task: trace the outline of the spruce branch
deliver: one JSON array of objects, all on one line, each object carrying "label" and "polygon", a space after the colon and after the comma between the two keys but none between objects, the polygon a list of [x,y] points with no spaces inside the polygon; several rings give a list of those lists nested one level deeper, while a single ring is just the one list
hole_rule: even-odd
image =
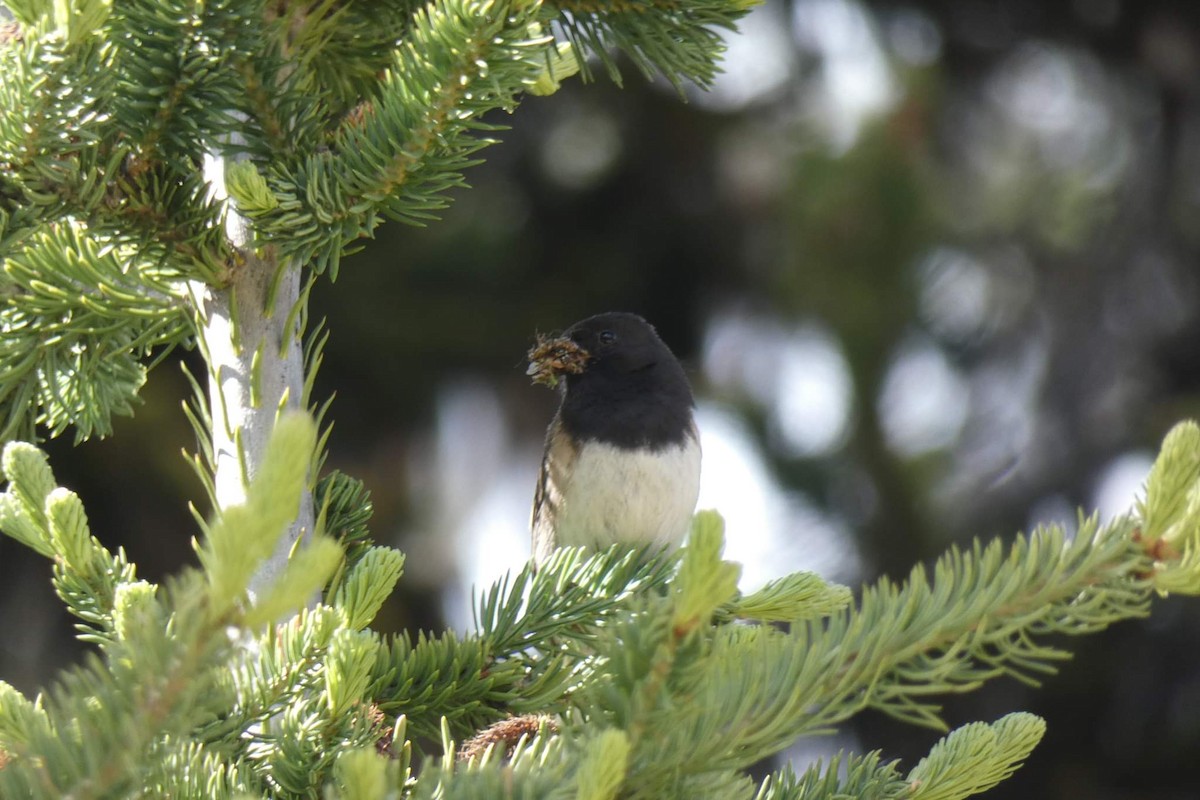
[{"label": "spruce branch", "polygon": [[211,602],[208,612],[216,619],[222,619],[241,603],[248,593],[253,602],[245,621],[253,627],[274,618],[276,612],[301,605],[326,582],[341,559],[341,549],[325,536],[315,540],[301,555],[284,559],[278,571],[259,593],[254,591],[255,577],[261,575],[262,564],[280,551],[279,542],[291,527],[308,492],[310,466],[316,438],[315,424],[302,414],[283,415],[273,429],[271,439],[253,479],[246,488],[244,504],[227,506],[216,522],[209,527],[206,542],[198,553],[210,584]]},{"label": "spruce branch", "polygon": [[136,583],[135,570],[120,549],[114,556],[91,534],[81,502],[75,494],[57,486],[44,454],[31,445],[15,442],[7,445],[3,452],[4,475],[9,481],[8,489],[0,496],[0,531],[54,560],[54,588],[70,612],[82,621],[76,625],[80,639],[103,645],[113,642],[117,626],[114,618],[116,599],[122,589]]},{"label": "spruce branch", "polygon": [[715,614],[717,621],[729,622],[735,619],[754,620],[762,622],[792,622],[825,617],[849,605],[852,599],[850,590],[846,587],[828,583],[814,573],[798,572],[768,582],[759,590],[749,595],[740,596],[718,608]]},{"label": "spruce branch", "polygon": [[1142,521],[1137,536],[1154,562],[1153,581],[1156,589],[1163,594],[1170,592],[1193,595],[1200,594],[1200,426],[1189,421],[1177,425],[1167,436],[1146,483],[1145,498],[1138,501],[1138,512]]},{"label": "spruce branch", "polygon": [[180,740],[162,743],[151,755],[143,783],[148,789],[148,793],[160,797],[183,798],[204,798],[208,800],[232,800],[260,794],[259,789],[260,784],[251,770],[243,764],[230,762],[224,754],[211,751],[199,743]]},{"label": "spruce branch", "polygon": [[[59,182],[72,159],[96,147],[102,139],[99,129],[105,118],[104,91],[113,89],[106,71],[108,63],[106,50],[96,40],[72,41],[60,36],[33,35],[36,27],[0,49],[0,163],[10,179],[23,179],[31,188],[25,199],[41,206],[55,206],[59,199]],[[46,158],[52,153],[57,159]]]},{"label": "spruce branch", "polygon": [[507,753],[494,747],[484,757],[467,761],[456,761],[453,741],[445,731],[442,738],[444,754],[440,762],[426,765],[412,792],[413,800],[486,800],[497,797],[530,798],[571,798],[574,787],[569,779],[571,766],[560,738],[551,736],[536,736],[523,738]]},{"label": "spruce branch", "polygon": [[113,414],[130,414],[148,369],[143,362],[150,354],[188,341],[191,329],[182,308],[176,273],[137,259],[136,254],[97,237],[80,226],[64,224],[44,228],[26,238],[4,258],[0,289],[8,298],[0,312],[0,410],[0,439],[32,438],[35,423],[43,425],[56,437],[73,425],[77,440],[110,434]]},{"label": "spruce branch", "polygon": [[111,102],[112,119],[121,137],[135,145],[137,161],[145,166],[184,158],[196,166],[196,157],[207,144],[232,131],[236,121],[227,113],[238,106],[244,90],[230,64],[233,54],[255,47],[256,21],[261,19],[263,0],[208,0],[129,0],[113,6],[106,33],[113,46],[111,69],[120,90]]},{"label": "spruce branch", "polygon": [[446,204],[445,191],[463,185],[461,171],[478,162],[471,156],[493,140],[476,136],[497,129],[479,118],[487,111],[515,106],[517,94],[536,79],[548,38],[538,33],[532,9],[512,3],[481,3],[476,0],[439,0],[415,12],[403,43],[395,51],[385,77],[357,123],[340,127],[326,149],[311,154],[300,163],[277,165],[265,177],[278,201],[278,209],[256,216],[256,228],[265,241],[275,243],[283,254],[335,275],[345,246],[373,232],[381,215],[421,224]]},{"label": "spruce branch", "polygon": [[720,558],[724,545],[724,522],[715,511],[700,511],[695,514],[688,539],[688,546],[684,549],[678,572],[673,583],[673,638],[677,640],[710,623],[715,612],[737,594],[737,583],[741,573],[741,565],[724,561]]},{"label": "spruce branch", "polygon": [[324,661],[319,691],[303,693],[290,705],[281,709],[279,716],[271,720],[269,732],[259,737],[248,751],[249,757],[259,765],[268,786],[274,791],[289,797],[314,796],[329,778],[339,755],[344,751],[375,747],[383,734],[378,712],[360,700],[367,683],[369,663],[373,655],[373,643],[368,635],[343,629],[335,633]]},{"label": "spruce branch", "polygon": [[[141,264],[158,264],[165,260],[180,273],[210,276],[219,273],[224,254],[212,235],[213,209],[207,203],[193,164],[155,164],[137,158],[126,141],[115,136],[109,105],[121,93],[112,75],[111,49],[93,35],[74,45],[58,36],[25,38],[19,45],[0,50],[0,187],[0,213],[13,216],[3,225],[11,233],[53,225],[70,226],[82,222],[100,240],[135,251]],[[0,237],[0,257],[6,257],[19,242]]]},{"label": "spruce branch", "polygon": [[279,154],[284,153],[292,154],[305,137],[296,135],[305,127],[297,121],[306,118],[312,120],[315,115],[290,114],[280,107],[287,103],[287,96],[276,90],[277,77],[284,68],[282,62],[250,57],[250,54],[241,54],[234,64],[243,83],[245,93],[241,105],[246,118],[253,123],[246,132],[247,148],[250,152]]},{"label": "spruce branch", "polygon": [[897,800],[909,796],[910,786],[899,773],[896,761],[884,762],[878,751],[862,755],[841,753],[831,758],[828,765],[818,761],[797,777],[790,765],[765,778],[753,800],[840,800],[845,797],[860,800]]},{"label": "spruce branch", "polygon": [[512,578],[505,576],[480,597],[477,604],[476,626],[498,657],[518,656],[532,644],[558,638],[585,640],[594,635],[595,629],[636,595],[656,591],[666,585],[674,565],[672,558],[648,559],[645,552],[614,546],[601,553],[591,554],[581,548],[559,548],[543,566],[528,565]]},{"label": "spruce branch", "polygon": [[224,235],[220,222],[221,207],[209,201],[210,188],[196,161],[182,158],[172,163],[146,163],[129,156],[101,173],[113,177],[106,186],[107,192],[102,202],[92,209],[87,219],[90,226],[117,241],[135,249],[143,262],[167,264],[184,278],[215,286],[226,285],[237,259]]},{"label": "spruce branch", "polygon": [[319,606],[303,610],[287,624],[267,627],[259,636],[254,647],[248,648],[243,657],[227,667],[216,679],[221,691],[229,693],[233,700],[221,716],[199,727],[195,735],[200,741],[218,743],[233,735],[241,735],[241,750],[261,754],[267,745],[257,737],[246,736],[245,732],[260,726],[297,702],[298,698],[317,690],[323,658],[340,623],[339,616],[332,608]]},{"label": "spruce branch", "polygon": [[14,442],[5,446],[2,458],[4,477],[10,484],[0,498],[0,531],[45,556],[52,558],[55,552],[49,531],[49,522],[45,508],[46,499],[57,487],[48,459],[42,451],[30,444]]},{"label": "spruce branch", "polygon": [[[905,776],[900,773],[897,762],[882,762],[878,751],[864,755],[837,755],[828,764],[816,763],[798,777],[789,766],[765,779],[757,790],[748,778],[735,772],[672,775],[650,788],[624,782],[630,743],[621,732],[610,728],[580,739],[558,736],[545,728],[525,736],[512,748],[493,747],[450,769],[448,759],[455,749],[452,740],[445,743],[447,757],[438,769],[425,769],[416,784],[419,796],[458,797],[483,797],[504,779],[504,795],[518,797],[609,798],[618,796],[731,800],[960,800],[984,792],[1018,768],[1041,737],[1045,724],[1035,716],[1016,712],[991,724],[973,723],[957,729],[934,745],[929,754]],[[548,787],[539,780],[549,774],[561,781],[556,788]],[[431,794],[426,782],[436,781],[436,794]]]},{"label": "spruce branch", "polygon": [[621,731],[613,729],[606,729],[597,734],[582,748],[583,752],[575,777],[576,797],[580,800],[615,800],[625,778],[631,746],[628,736]]},{"label": "spruce branch", "polygon": [[32,702],[10,685],[0,681],[0,747],[10,760],[14,753],[39,742],[53,739],[53,733],[48,716],[41,704]]},{"label": "spruce branch", "polygon": [[1017,769],[1040,740],[1045,730],[1045,722],[1030,713],[1012,713],[993,723],[971,723],[955,730],[935,744],[928,755],[902,779],[894,762],[881,762],[878,751],[863,755],[838,755],[826,766],[819,761],[798,778],[789,767],[768,777],[761,786],[754,800],[839,800],[848,796],[865,800],[960,800],[983,792],[1005,779]]},{"label": "spruce branch", "polygon": [[338,543],[326,536],[316,536],[303,547],[291,552],[283,569],[257,597],[253,608],[246,613],[244,624],[252,628],[279,619],[285,618],[297,609],[313,602],[343,560],[343,553]]},{"label": "spruce branch", "polygon": [[908,775],[910,796],[917,800],[956,800],[986,791],[1010,776],[1020,765],[1041,739],[1045,730],[1045,722],[1036,716],[1025,713],[1012,713],[991,724],[971,723],[956,730],[938,742],[929,753]]},{"label": "spruce branch", "polygon": [[[45,798],[126,796],[139,787],[168,742],[183,736],[209,713],[206,709],[224,704],[225,698],[212,692],[211,667],[230,646],[221,629],[189,624],[200,620],[196,614],[184,614],[171,628],[163,624],[131,626],[135,636],[129,640],[115,640],[106,648],[103,659],[90,655],[82,666],[67,671],[43,700],[47,720],[23,740],[3,738],[0,745],[13,758],[0,773],[1,796]],[[201,586],[194,580],[175,585],[183,591],[166,602],[185,608]]]},{"label": "spruce branch", "polygon": [[620,86],[622,80],[614,52],[626,55],[648,79],[659,73],[682,93],[684,81],[691,81],[706,89],[715,77],[724,45],[718,30],[733,30],[737,20],[757,4],[759,0],[702,0],[698,2],[681,2],[677,0],[547,0],[547,16],[564,35],[573,49],[584,78],[592,77],[586,59],[591,53],[599,58],[611,79]]},{"label": "spruce branch", "polygon": [[[89,621],[102,628],[103,655],[68,673],[48,697],[45,725],[32,725],[29,706],[0,696],[0,746],[11,760],[0,773],[0,795],[43,797],[124,796],[181,761],[211,765],[227,756],[204,748],[232,735],[247,760],[214,768],[212,785],[223,791],[245,790],[255,762],[277,777],[299,764],[332,763],[341,747],[372,745],[380,735],[375,719],[347,709],[362,697],[375,655],[375,639],[343,629],[344,617],[330,608],[301,618],[294,633],[281,640],[273,630],[263,635],[280,646],[258,648],[261,658],[243,659],[226,630],[227,625],[251,626],[282,611],[275,594],[292,585],[292,606],[300,605],[323,583],[341,555],[318,544],[295,557],[277,587],[257,604],[237,603],[259,554],[270,549],[270,539],[283,528],[307,481],[306,470],[316,433],[312,421],[285,417],[276,430],[262,472],[249,488],[247,507],[232,509],[213,526],[201,552],[205,574],[189,571],[163,591],[97,559],[106,554],[88,532],[81,505],[72,493],[57,487],[40,451],[19,442],[5,448],[4,465],[11,484],[0,502],[0,529],[56,557],[56,581],[82,587],[80,608],[97,610]],[[249,737],[247,727],[284,711],[295,714],[290,723],[285,715],[278,735]],[[24,720],[20,732],[5,733],[4,714]],[[305,767],[306,780],[322,782],[324,773]],[[229,663],[242,663],[229,677]],[[313,562],[325,550],[324,563]],[[298,748],[308,755],[294,758]]]},{"label": "spruce branch", "polygon": [[412,730],[421,738],[437,739],[444,718],[455,737],[469,736],[509,714],[534,713],[568,709],[571,693],[587,677],[594,651],[589,644],[620,609],[627,607],[642,593],[659,593],[668,579],[673,561],[645,558],[645,553],[616,547],[592,556],[578,548],[559,550],[550,561],[534,569],[532,565],[498,582],[478,600],[478,634],[461,637],[449,633],[436,637],[422,633],[413,638],[403,634],[383,641],[378,648],[372,687],[368,694],[385,713],[404,713]]},{"label": "spruce branch", "polygon": [[[1046,634],[1092,632],[1119,620],[1145,615],[1149,599],[1148,558],[1126,518],[1104,526],[1089,518],[1070,543],[1058,529],[1041,530],[1006,547],[1000,543],[952,551],[936,566],[932,583],[919,568],[902,588],[883,582],[866,590],[857,608],[838,610],[822,619],[797,623],[786,633],[767,626],[679,626],[678,621],[697,617],[672,598],[646,598],[633,611],[623,611],[602,630],[594,645],[606,679],[584,683],[573,700],[588,721],[602,720],[629,732],[635,744],[630,770],[630,785],[659,787],[669,776],[737,770],[784,747],[798,736],[826,731],[867,706],[918,724],[941,726],[932,695],[971,690],[987,679],[1007,674],[1026,677],[1050,671],[1066,651],[1038,643]],[[699,575],[718,575],[720,562],[710,544],[702,543],[693,568]]]},{"label": "spruce branch", "polygon": [[558,42],[552,51],[547,54],[546,63],[535,82],[527,90],[529,94],[537,96],[547,96],[556,92],[561,86],[561,82],[579,73],[580,65],[576,52],[569,42]]},{"label": "spruce branch", "polygon": [[266,19],[272,26],[271,35],[291,73],[287,81],[288,91],[320,99],[328,114],[328,120],[336,119],[365,98],[373,97],[378,91],[380,74],[389,68],[394,50],[411,27],[413,16],[424,4],[413,0],[378,0],[367,5],[324,0],[324,2],[276,4],[282,8],[267,8]]},{"label": "spruce branch", "polygon": [[318,511],[317,529],[337,540],[345,552],[345,560],[341,569],[331,580],[327,590],[327,595],[337,594],[346,571],[353,569],[360,559],[374,549],[368,525],[373,513],[373,504],[363,482],[339,471],[335,470],[319,479],[314,492],[314,501]]},{"label": "spruce branch", "polygon": [[104,0],[76,0],[70,3],[56,2],[52,0],[13,0],[5,3],[17,20],[42,32],[54,32],[73,42],[88,36],[107,16],[109,3]]},{"label": "spruce branch", "polygon": [[384,547],[370,547],[348,571],[333,597],[332,605],[345,610],[349,627],[358,630],[365,628],[375,617],[386,599],[392,592],[402,573],[405,559],[404,555],[395,549]]},{"label": "spruce branch", "polygon": [[463,738],[505,716],[510,705],[519,699],[525,673],[520,666],[508,663],[493,664],[486,645],[476,637],[459,638],[449,633],[436,638],[420,633],[414,638],[404,635],[394,636],[378,645],[372,681],[368,694],[385,714],[405,714],[410,729],[419,738],[437,740],[444,719],[458,738]]},{"label": "spruce branch", "polygon": [[125,604],[119,607],[117,600],[132,586],[142,587],[150,585],[140,582],[136,583],[135,569],[127,560],[122,549],[113,555],[91,535],[81,502],[75,494],[64,489],[55,489],[46,499],[46,510],[49,523],[49,536],[55,550],[54,583],[55,590],[71,612],[82,621],[77,627],[81,640],[105,644],[118,632],[118,610],[128,619],[131,597],[124,595]]},{"label": "spruce branch", "polygon": [[403,786],[407,777],[405,767],[398,761],[381,754],[372,749],[361,748],[342,752],[334,765],[334,786],[328,790],[328,795],[335,800],[376,800],[401,796],[398,788]]}]

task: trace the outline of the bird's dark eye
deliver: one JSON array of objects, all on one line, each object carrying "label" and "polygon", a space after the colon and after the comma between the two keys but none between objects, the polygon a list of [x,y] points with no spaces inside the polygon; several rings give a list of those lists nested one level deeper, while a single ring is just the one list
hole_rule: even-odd
[{"label": "bird's dark eye", "polygon": [[603,330],[598,335],[599,342],[603,345],[610,345],[616,341],[617,337],[616,333],[610,330]]}]

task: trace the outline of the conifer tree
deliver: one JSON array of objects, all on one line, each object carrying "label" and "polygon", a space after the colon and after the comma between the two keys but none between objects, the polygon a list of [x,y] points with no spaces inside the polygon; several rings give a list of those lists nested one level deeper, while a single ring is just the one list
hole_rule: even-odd
[{"label": "conifer tree", "polygon": [[[743,770],[802,736],[826,732],[868,707],[919,725],[943,728],[936,698],[1005,675],[1034,683],[1067,654],[1046,636],[1087,633],[1148,612],[1155,592],[1200,593],[1200,427],[1185,422],[1168,436],[1134,513],[1105,524],[1086,516],[1071,539],[1058,527],[947,553],[932,571],[866,587],[858,598],[810,573],[790,574],[749,595],[738,592],[739,565],[722,559],[722,520],[713,512],[698,513],[687,546],[676,556],[566,550],[481,592],[475,632],[382,636],[368,626],[404,571],[404,555],[369,540],[370,501],[360,482],[336,472],[318,481],[326,437],[311,389],[321,358],[322,331],[308,324],[307,298],[384,219],[431,221],[496,130],[489,116],[597,66],[619,81],[618,57],[676,84],[711,81],[727,29],[748,9],[746,0],[309,0],[9,0],[13,21],[0,26],[0,338],[1,532],[52,560],[54,587],[94,651],[33,699],[0,682],[0,798],[240,797],[415,798],[963,798],[990,788],[1017,768],[1042,736],[1044,722],[1021,712],[954,730],[907,771],[877,753],[841,756],[798,775],[786,768],[756,786]],[[189,411],[201,446],[193,462],[213,501],[211,515],[198,515],[198,564],[159,586],[137,578],[136,567],[93,535],[79,497],[58,485],[37,437],[108,435],[113,414],[130,413],[148,371],[173,347],[197,348],[206,366]]]}]

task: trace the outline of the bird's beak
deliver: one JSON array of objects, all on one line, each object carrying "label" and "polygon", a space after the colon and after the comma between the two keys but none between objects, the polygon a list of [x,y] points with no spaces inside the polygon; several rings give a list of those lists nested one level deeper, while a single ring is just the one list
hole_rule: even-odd
[{"label": "bird's beak", "polygon": [[526,374],[531,377],[534,383],[554,388],[562,375],[582,373],[591,354],[567,337],[550,338],[540,334],[527,355],[529,362]]}]

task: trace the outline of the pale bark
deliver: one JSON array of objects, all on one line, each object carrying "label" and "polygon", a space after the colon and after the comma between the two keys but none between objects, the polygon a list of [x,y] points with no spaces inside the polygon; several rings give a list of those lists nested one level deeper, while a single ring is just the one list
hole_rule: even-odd
[{"label": "pale bark", "polygon": [[[268,297],[279,264],[254,252],[250,225],[229,203],[225,232],[242,258],[232,271],[230,283],[222,288],[193,285],[201,325],[200,334],[209,369],[209,404],[212,421],[215,500],[220,510],[244,502],[247,485],[262,462],[277,417],[280,411],[303,408],[304,372],[303,348],[300,333],[301,315],[293,312],[300,299],[301,270],[292,264],[279,276],[274,298]],[[274,554],[264,562],[250,583],[251,597],[257,596],[274,582],[285,566],[288,554],[298,540],[310,536],[315,522],[311,492],[304,491],[293,525],[281,538]],[[225,159],[216,157],[207,160],[205,172],[216,200],[226,200],[223,176]]]}]

